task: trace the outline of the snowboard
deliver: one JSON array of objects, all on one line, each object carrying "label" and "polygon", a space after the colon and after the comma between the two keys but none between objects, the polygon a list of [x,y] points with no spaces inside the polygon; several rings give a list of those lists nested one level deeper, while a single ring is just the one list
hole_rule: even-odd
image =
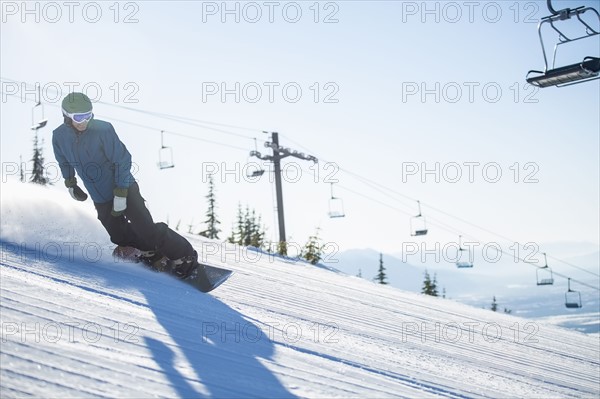
[{"label": "snowboard", "polygon": [[213,290],[226,281],[233,273],[233,271],[205,264],[199,262],[199,266],[188,278],[182,279],[174,274],[168,266],[168,260],[166,257],[151,265],[141,261],[139,257],[141,253],[138,249],[131,247],[127,247],[117,246],[113,252],[113,257],[117,260],[123,261],[129,263],[140,263],[146,267],[154,271],[167,273],[175,277],[180,281],[184,282],[205,293]]}]

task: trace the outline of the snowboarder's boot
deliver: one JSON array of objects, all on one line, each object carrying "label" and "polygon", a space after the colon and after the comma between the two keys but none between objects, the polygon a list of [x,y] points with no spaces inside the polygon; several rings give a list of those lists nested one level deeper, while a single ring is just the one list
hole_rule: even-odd
[{"label": "snowboarder's boot", "polygon": [[198,254],[194,250],[194,254],[190,256],[181,258],[170,262],[171,269],[171,273],[183,280],[197,280],[199,289],[204,292],[209,292],[212,288],[211,284],[206,273],[205,266],[197,262]]},{"label": "snowboarder's boot", "polygon": [[136,257],[139,251],[135,247],[125,246],[118,245],[113,251],[112,255],[115,259],[115,261],[125,262],[130,263],[135,263],[139,260]]},{"label": "snowboarder's boot", "polygon": [[141,251],[141,254],[137,257],[140,261],[153,270],[159,272],[163,272],[168,270],[168,259],[159,252],[155,251]]}]

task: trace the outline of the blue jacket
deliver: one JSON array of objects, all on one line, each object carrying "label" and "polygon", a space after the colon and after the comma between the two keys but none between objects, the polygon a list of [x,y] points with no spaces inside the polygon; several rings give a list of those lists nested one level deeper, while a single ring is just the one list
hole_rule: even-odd
[{"label": "blue jacket", "polygon": [[96,203],[106,203],[114,199],[113,188],[128,188],[135,181],[131,173],[131,156],[124,144],[119,139],[112,125],[102,120],[92,119],[84,132],[79,132],[67,124],[63,124],[54,130],[52,140],[55,157],[59,164],[63,177],[67,179],[75,177],[76,171],[92,199]]}]

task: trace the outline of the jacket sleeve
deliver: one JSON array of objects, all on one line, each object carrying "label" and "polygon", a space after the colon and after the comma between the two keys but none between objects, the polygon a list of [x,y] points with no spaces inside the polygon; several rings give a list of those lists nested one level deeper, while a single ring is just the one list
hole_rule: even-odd
[{"label": "jacket sleeve", "polygon": [[135,181],[131,172],[132,163],[131,159],[131,155],[124,144],[120,141],[111,123],[110,122],[104,136],[104,148],[105,154],[114,167],[114,183],[116,188],[129,188]]},{"label": "jacket sleeve", "polygon": [[59,165],[62,175],[65,180],[70,179],[75,177],[75,170],[72,164],[69,163],[64,154],[60,146],[59,141],[58,134],[54,131],[52,140],[53,148],[55,157]]}]

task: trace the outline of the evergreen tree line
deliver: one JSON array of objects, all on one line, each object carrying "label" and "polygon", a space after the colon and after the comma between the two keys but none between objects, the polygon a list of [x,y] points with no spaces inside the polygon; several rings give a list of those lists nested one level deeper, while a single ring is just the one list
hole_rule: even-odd
[{"label": "evergreen tree line", "polygon": [[[271,253],[276,252],[282,255],[287,255],[287,246],[283,243],[275,243],[266,240],[266,229],[262,221],[262,217],[253,209],[248,205],[244,207],[239,203],[235,220],[236,220],[226,241],[230,243],[248,247],[249,246],[261,249]],[[219,236],[222,231],[219,227],[220,223],[217,213],[217,204],[214,180],[210,175],[208,185],[209,190],[206,198],[208,206],[203,224],[206,228],[197,234],[207,238],[219,240]],[[300,254],[301,258],[312,264],[316,264],[323,258],[324,250],[324,245],[319,236],[319,228],[315,233],[309,237]],[[193,224],[187,232],[193,233]],[[175,228],[179,230],[180,221]]]},{"label": "evergreen tree line", "polygon": [[433,280],[430,276],[427,270],[426,270],[424,274],[424,279],[421,292],[422,293],[426,295],[435,296],[435,297],[439,296],[438,290],[437,277],[437,276],[434,272]]},{"label": "evergreen tree line", "polygon": [[[422,294],[433,296],[439,296],[438,286],[437,282],[437,278],[435,274],[434,275],[433,280],[430,276],[427,269],[424,274],[424,279],[421,291]],[[379,260],[379,267],[377,275],[372,279],[380,284],[384,285],[388,284],[383,259],[383,255],[384,254],[380,253]],[[358,277],[362,277],[362,271],[359,269]],[[445,299],[445,288],[443,288],[442,295]]]},{"label": "evergreen tree line", "polygon": [[[427,269],[424,273],[424,279],[422,285],[421,293],[426,295],[438,297],[439,295],[437,277],[435,272],[432,279]],[[379,267],[377,275],[372,279],[380,284],[388,284],[387,279],[385,272],[385,268],[383,264],[383,259],[382,254],[380,254],[379,263]],[[492,302],[490,308],[494,312],[498,311],[498,304],[495,296],[493,296]],[[508,314],[512,313],[512,310],[505,307],[503,311]],[[442,297],[445,298],[446,294],[445,287],[442,290]],[[357,276],[362,278],[362,271],[359,269]]]},{"label": "evergreen tree line", "polygon": [[[497,312],[498,310],[498,304],[495,296],[493,296],[492,302],[490,308],[491,311]],[[512,310],[505,307],[503,311],[508,314],[512,313]]]},{"label": "evergreen tree line", "polygon": [[[432,296],[439,296],[437,281],[437,278],[435,274],[432,280],[427,270],[426,270],[424,274],[424,279],[422,287],[421,293]],[[379,266],[377,275],[372,279],[377,283],[385,285],[388,284],[383,259],[383,255],[384,254],[380,253],[379,260]],[[359,269],[358,277],[362,277],[362,271]],[[443,296],[445,299],[445,289],[443,289]]]},{"label": "evergreen tree line", "polygon": [[[243,246],[250,246],[258,248],[265,249],[265,238],[266,232],[261,220],[261,216],[256,214],[254,209],[251,210],[247,204],[243,212],[241,204],[238,204],[238,212],[236,218],[236,225],[232,230],[227,242],[237,244]],[[219,238],[217,237],[208,237],[211,238]]]}]

